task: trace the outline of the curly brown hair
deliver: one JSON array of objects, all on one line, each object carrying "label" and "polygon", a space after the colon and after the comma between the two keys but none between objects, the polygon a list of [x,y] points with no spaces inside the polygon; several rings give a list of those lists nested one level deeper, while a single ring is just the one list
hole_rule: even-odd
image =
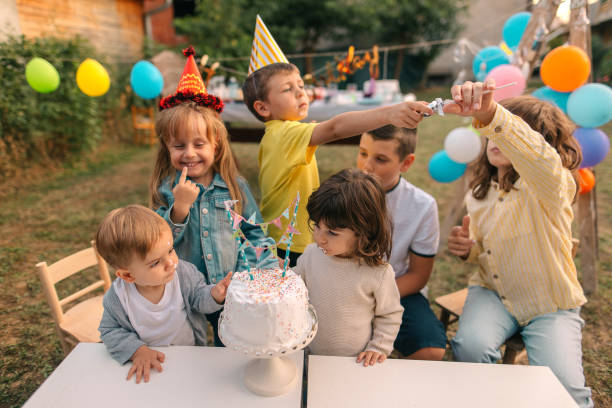
[{"label": "curly brown hair", "polygon": [[333,175],[325,181],[321,185],[309,198],[307,206],[310,222],[315,223],[322,222],[331,229],[339,229],[346,228],[351,230],[356,234],[357,240],[354,256],[361,258],[368,266],[375,266],[385,264],[391,252],[391,224],[387,212],[384,191],[375,177],[355,169],[345,169]]},{"label": "curly brown hair", "polygon": [[[573,134],[575,126],[565,114],[557,107],[552,104],[527,95],[506,99],[499,103],[513,114],[519,116],[534,130],[542,135],[546,141],[559,153],[563,166],[571,171],[578,190],[578,169],[582,159],[581,149]],[[500,188],[507,192],[514,188],[514,184],[520,176],[513,167],[506,173],[502,180],[498,180],[496,167],[490,164],[487,158],[485,145],[482,154],[472,167],[473,177],[470,184],[474,198],[481,200],[485,198],[491,185],[491,180],[499,183]]]}]

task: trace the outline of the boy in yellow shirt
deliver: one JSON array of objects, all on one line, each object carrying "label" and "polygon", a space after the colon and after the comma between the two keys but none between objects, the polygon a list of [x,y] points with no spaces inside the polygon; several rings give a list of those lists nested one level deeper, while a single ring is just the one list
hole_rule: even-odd
[{"label": "boy in yellow shirt", "polygon": [[[304,204],[312,192],[319,187],[319,178],[315,152],[318,145],[367,132],[388,124],[406,128],[415,128],[425,115],[433,113],[425,102],[406,102],[368,110],[343,113],[321,123],[300,123],[308,114],[309,102],[300,73],[295,65],[284,62],[276,62],[257,69],[248,76],[243,86],[244,99],[249,109],[257,118],[265,123],[265,133],[260,144],[258,158],[260,170],[259,183],[262,194],[261,211],[264,221],[269,222],[280,214],[287,208],[298,191]],[[290,265],[294,266],[298,257],[312,241],[308,227],[308,217],[305,205],[300,205],[297,214],[296,228],[301,234],[294,236],[290,256]],[[278,242],[284,230],[273,228],[269,234]],[[284,250],[281,243],[279,256],[284,257]]]}]

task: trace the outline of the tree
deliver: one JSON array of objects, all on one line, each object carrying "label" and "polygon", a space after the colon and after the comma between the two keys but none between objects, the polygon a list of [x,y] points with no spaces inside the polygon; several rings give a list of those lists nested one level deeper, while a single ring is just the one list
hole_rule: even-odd
[{"label": "tree", "polygon": [[[257,6],[262,0],[197,0],[195,15],[173,19],[177,33],[187,36],[195,48],[198,56],[207,54],[214,58],[233,58],[244,57],[250,54]],[[230,60],[223,63],[223,65],[238,70],[245,71],[249,60]]]},{"label": "tree", "polygon": [[[189,37],[199,53],[208,54],[214,57],[242,57],[250,55],[256,15],[260,15],[283,51],[288,54],[299,52],[311,53],[316,51],[317,44],[325,37],[340,39],[349,35],[348,29],[351,25],[350,17],[358,7],[349,0],[323,1],[314,3],[310,0],[287,0],[276,2],[261,0],[198,0],[196,4],[196,15],[174,19],[177,32]],[[248,65],[248,61],[230,61],[223,64],[243,71]],[[310,72],[312,68],[311,59],[307,59],[305,72]]]},{"label": "tree", "polygon": [[[361,4],[350,0],[323,1],[315,2],[311,0],[285,0],[276,2],[261,14],[268,27],[273,33],[282,49],[296,51],[302,53],[312,53],[316,51],[317,47],[323,39],[327,40],[342,41],[352,36],[352,28],[359,28],[358,23],[364,15],[361,9]],[[305,57],[305,72],[313,72],[312,57]]]},{"label": "tree", "polygon": [[[256,15],[260,15],[285,54],[316,52],[323,42],[350,42],[356,45],[383,45],[453,38],[460,28],[456,23],[455,16],[465,8],[463,0],[323,0],[316,2],[309,0],[286,0],[274,2],[266,0],[196,0],[196,15],[174,19],[178,33],[188,36],[199,54],[209,54],[212,58],[245,57],[250,55]],[[419,49],[413,62],[423,71],[443,46],[433,46]],[[243,71],[248,67],[248,60],[227,60],[222,65]],[[396,66],[396,78],[401,71],[404,53],[401,49]],[[313,71],[312,58],[306,58],[304,73]]]},{"label": "tree", "polygon": [[[375,32],[372,37],[383,44],[408,44],[456,38],[455,37],[462,27],[457,23],[457,16],[466,11],[466,2],[462,0],[413,0],[409,1],[397,0],[367,0],[369,7],[375,9],[374,23],[373,28]],[[446,45],[433,45],[414,49],[411,60],[423,73],[427,66],[441,51]],[[404,64],[405,49],[399,49],[396,62],[394,77],[399,80]]]}]

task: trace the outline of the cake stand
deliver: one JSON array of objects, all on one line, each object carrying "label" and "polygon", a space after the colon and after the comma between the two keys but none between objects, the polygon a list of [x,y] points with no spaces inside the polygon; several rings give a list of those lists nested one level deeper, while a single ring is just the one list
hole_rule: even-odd
[{"label": "cake stand", "polygon": [[316,335],[318,327],[318,322],[316,313],[312,305],[309,304],[308,310],[312,320],[312,324],[311,329],[298,344],[290,348],[286,348],[271,350],[260,348],[255,348],[233,343],[224,335],[225,327],[222,312],[219,322],[219,337],[228,348],[254,358],[246,364],[244,379],[246,387],[255,394],[267,397],[272,397],[281,395],[291,390],[295,384],[297,376],[297,369],[295,363],[285,356],[302,349],[308,345]]}]

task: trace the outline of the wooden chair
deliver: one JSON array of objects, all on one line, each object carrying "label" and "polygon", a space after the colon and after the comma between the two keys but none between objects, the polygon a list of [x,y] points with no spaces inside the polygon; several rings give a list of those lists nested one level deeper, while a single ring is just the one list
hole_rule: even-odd
[{"label": "wooden chair", "polygon": [[133,128],[134,128],[134,142],[137,146],[141,144],[151,146],[158,142],[155,132],[155,124],[154,109],[151,107],[140,107],[132,106],[131,108]]},{"label": "wooden chair", "polygon": [[[468,293],[468,287],[464,289],[441,296],[437,297],[433,302],[441,308],[440,319],[446,329],[451,324],[457,321],[462,313],[464,304]],[[502,361],[506,364],[513,364],[516,362],[518,355],[524,351],[525,347],[523,342],[521,336],[517,333],[505,342],[505,350]],[[572,238],[572,248],[571,252],[573,258],[576,256],[580,242],[577,238]]]},{"label": "wooden chair", "polygon": [[[46,298],[50,307],[62,348],[65,354],[68,354],[72,347],[79,342],[100,342],[98,327],[103,314],[102,295],[88,298],[80,302],[64,311],[65,306],[74,302],[98,288],[109,289],[111,282],[107,264],[97,252],[93,240],[91,247],[72,254],[48,266],[46,262],[41,262],[36,265]],[[84,288],[73,293],[60,300],[55,285],[59,282],[84,270],[97,265],[100,279]]]}]

